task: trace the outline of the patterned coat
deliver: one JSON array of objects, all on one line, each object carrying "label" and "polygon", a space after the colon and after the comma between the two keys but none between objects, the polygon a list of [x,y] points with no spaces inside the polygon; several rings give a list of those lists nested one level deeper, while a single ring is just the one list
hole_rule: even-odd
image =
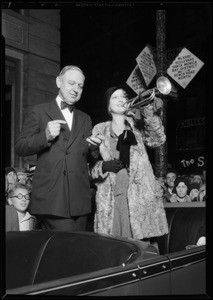
[{"label": "patterned coat", "polygon": [[[163,204],[162,198],[157,196],[159,184],[155,178],[153,171],[145,146],[145,144],[150,147],[157,147],[164,143],[166,139],[164,132],[164,128],[160,119],[157,115],[144,118],[145,127],[144,131],[140,131],[135,128],[132,118],[126,117],[127,120],[136,138],[138,144],[130,147],[130,154],[129,181],[127,196],[128,200],[131,228],[133,234],[133,238],[141,239],[164,235],[168,233],[168,228],[166,216]],[[102,172],[102,160],[96,162],[91,171],[91,176],[97,186],[96,199],[96,210],[94,224],[94,231],[100,233],[112,234],[113,219],[114,211],[114,193],[116,178],[116,174],[112,172]],[[111,121],[97,124],[93,129],[94,136],[99,133],[105,137],[105,141],[100,146],[100,153],[104,161],[108,161],[113,159],[113,154],[110,145],[110,131]]]}]

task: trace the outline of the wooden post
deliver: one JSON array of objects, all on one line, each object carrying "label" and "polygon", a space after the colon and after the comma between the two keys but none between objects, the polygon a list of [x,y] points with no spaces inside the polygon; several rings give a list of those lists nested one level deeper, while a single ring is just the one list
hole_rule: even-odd
[{"label": "wooden post", "polygon": [[[157,10],[156,17],[156,49],[157,71],[157,76],[156,74],[157,79],[161,76],[165,76],[166,72],[166,35],[165,28],[166,18],[166,14],[165,10]],[[167,160],[168,162],[167,153],[167,142],[164,143],[164,144],[159,147],[155,149],[155,173],[156,177],[165,176],[167,169]],[[165,129],[165,134],[166,132],[166,115],[167,101],[166,97],[162,95],[161,98],[163,101],[163,106],[161,114],[161,118]]]}]

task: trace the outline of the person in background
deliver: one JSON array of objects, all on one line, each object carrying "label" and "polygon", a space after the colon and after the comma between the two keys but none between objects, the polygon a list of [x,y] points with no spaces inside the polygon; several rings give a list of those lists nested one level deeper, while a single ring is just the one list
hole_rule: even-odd
[{"label": "person in background", "polygon": [[170,197],[170,202],[191,202],[190,198],[188,194],[190,190],[190,184],[188,179],[185,177],[181,176],[176,178],[174,183],[173,194],[171,198]]},{"label": "person in background", "polygon": [[87,161],[91,162],[96,160],[99,153],[98,149],[99,145],[102,141],[101,136],[97,137],[90,137],[92,132],[92,122],[90,116],[82,111],[78,110],[75,105],[80,99],[84,88],[85,76],[83,72],[79,67],[72,65],[68,65],[62,69],[56,79],[56,84],[58,88],[58,94],[54,100],[48,103],[38,104],[31,109],[24,123],[22,130],[15,143],[15,147],[16,153],[20,156],[27,156],[37,154],[36,168],[33,177],[30,208],[30,212],[38,217],[43,230],[53,230],[82,231],[86,230],[87,217],[91,210],[91,195]]},{"label": "person in background", "polygon": [[201,175],[195,174],[197,175],[194,175],[191,179],[191,184],[196,183],[199,185],[199,189],[203,183]]},{"label": "person in background", "polygon": [[206,184],[204,183],[199,189],[198,197],[198,201],[206,201]]},{"label": "person in background", "polygon": [[7,195],[8,191],[13,185],[14,187],[14,184],[18,182],[18,179],[17,174],[15,168],[9,166],[5,168],[5,193],[7,198]]},{"label": "person in background", "polygon": [[195,202],[198,201],[199,188],[200,188],[198,183],[197,182],[193,182],[195,183],[190,184],[190,189],[189,194],[190,200],[191,202]]},{"label": "person in background", "polygon": [[165,176],[165,184],[166,188],[164,194],[164,198],[166,202],[170,202],[171,197],[173,194],[174,183],[176,179],[178,176],[178,174],[176,170],[175,169],[171,169],[169,170],[168,170]]},{"label": "person in background", "polygon": [[159,185],[155,177],[145,146],[152,147],[157,147],[163,144],[166,139],[161,119],[154,112],[153,104],[149,104],[140,111],[144,121],[144,130],[138,130],[134,118],[126,115],[128,94],[125,87],[119,86],[108,88],[105,94],[105,101],[111,120],[95,125],[92,132],[95,137],[98,134],[104,136],[104,140],[100,145],[100,153],[101,159],[96,162],[91,169],[91,177],[94,181],[97,187],[96,196],[96,208],[94,222],[94,231],[100,233],[111,234],[117,236],[128,237],[136,239],[147,239],[154,244],[156,243],[155,238],[168,233],[168,226],[164,208],[162,198],[157,196],[157,192]]},{"label": "person in background", "polygon": [[26,181],[26,185],[28,188],[31,194],[32,190],[32,180],[29,176]]},{"label": "person in background", "polygon": [[[28,188],[24,185],[18,182],[8,191],[7,200],[7,201],[9,205],[6,205],[6,231],[21,230],[19,231],[32,230],[39,229],[39,224],[35,216],[33,216],[28,212],[28,208],[30,200],[30,196]],[[17,225],[17,221],[18,219],[18,223]],[[15,213],[16,210],[16,215]]]},{"label": "person in background", "polygon": [[18,181],[24,185],[26,184],[27,178],[27,173],[25,168],[16,167],[15,169],[18,177]]}]

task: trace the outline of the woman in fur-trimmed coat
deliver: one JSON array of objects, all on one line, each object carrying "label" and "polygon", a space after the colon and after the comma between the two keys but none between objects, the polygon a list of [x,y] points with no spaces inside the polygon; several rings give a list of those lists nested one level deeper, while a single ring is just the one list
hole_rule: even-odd
[{"label": "woman in fur-trimmed coat", "polygon": [[100,233],[111,234],[117,236],[129,237],[139,239],[150,238],[160,236],[168,233],[168,227],[162,199],[158,195],[158,191],[159,187],[154,175],[153,171],[145,146],[153,147],[157,147],[164,143],[166,139],[164,132],[164,128],[160,119],[157,115],[154,115],[153,105],[149,105],[143,110],[144,122],[145,126],[143,131],[136,129],[134,122],[134,118],[125,116],[126,108],[127,93],[124,88],[118,87],[111,87],[105,94],[109,114],[112,116],[112,120],[102,123],[97,124],[93,129],[93,136],[100,134],[106,139],[100,145],[100,153],[102,160],[97,161],[91,170],[91,177],[94,181],[97,187],[96,198],[96,209],[94,223],[94,231]]}]

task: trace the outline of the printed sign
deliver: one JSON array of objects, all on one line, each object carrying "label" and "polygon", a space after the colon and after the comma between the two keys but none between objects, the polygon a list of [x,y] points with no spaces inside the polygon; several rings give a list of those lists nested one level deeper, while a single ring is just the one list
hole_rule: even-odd
[{"label": "printed sign", "polygon": [[204,117],[198,117],[200,118],[187,119],[178,121],[177,124],[177,128],[183,128],[195,126],[205,126],[206,124],[206,118]]},{"label": "printed sign", "polygon": [[138,65],[137,65],[132,72],[126,82],[135,92],[135,93],[139,94],[141,92],[145,90],[145,83],[143,78],[140,72]]},{"label": "printed sign", "polygon": [[181,151],[185,149],[205,149],[206,145],[206,124],[205,117],[198,117],[198,118],[179,120],[176,124],[176,149],[181,150]]},{"label": "printed sign", "polygon": [[177,154],[176,159],[175,167],[178,171],[180,173],[187,174],[194,173],[201,174],[202,172],[206,167],[206,156],[204,152],[196,153],[197,152],[194,153],[190,152],[192,153],[187,153]]},{"label": "printed sign", "polygon": [[200,59],[193,54],[187,49],[183,48],[181,52],[178,55],[170,66],[167,70],[167,74],[173,78],[178,84],[184,88],[186,88],[189,83],[194,77],[198,72],[204,64]]},{"label": "printed sign", "polygon": [[151,47],[147,45],[142,51],[136,59],[137,63],[145,81],[146,85],[148,86],[156,74],[157,72],[156,66],[154,60],[153,52]]}]

